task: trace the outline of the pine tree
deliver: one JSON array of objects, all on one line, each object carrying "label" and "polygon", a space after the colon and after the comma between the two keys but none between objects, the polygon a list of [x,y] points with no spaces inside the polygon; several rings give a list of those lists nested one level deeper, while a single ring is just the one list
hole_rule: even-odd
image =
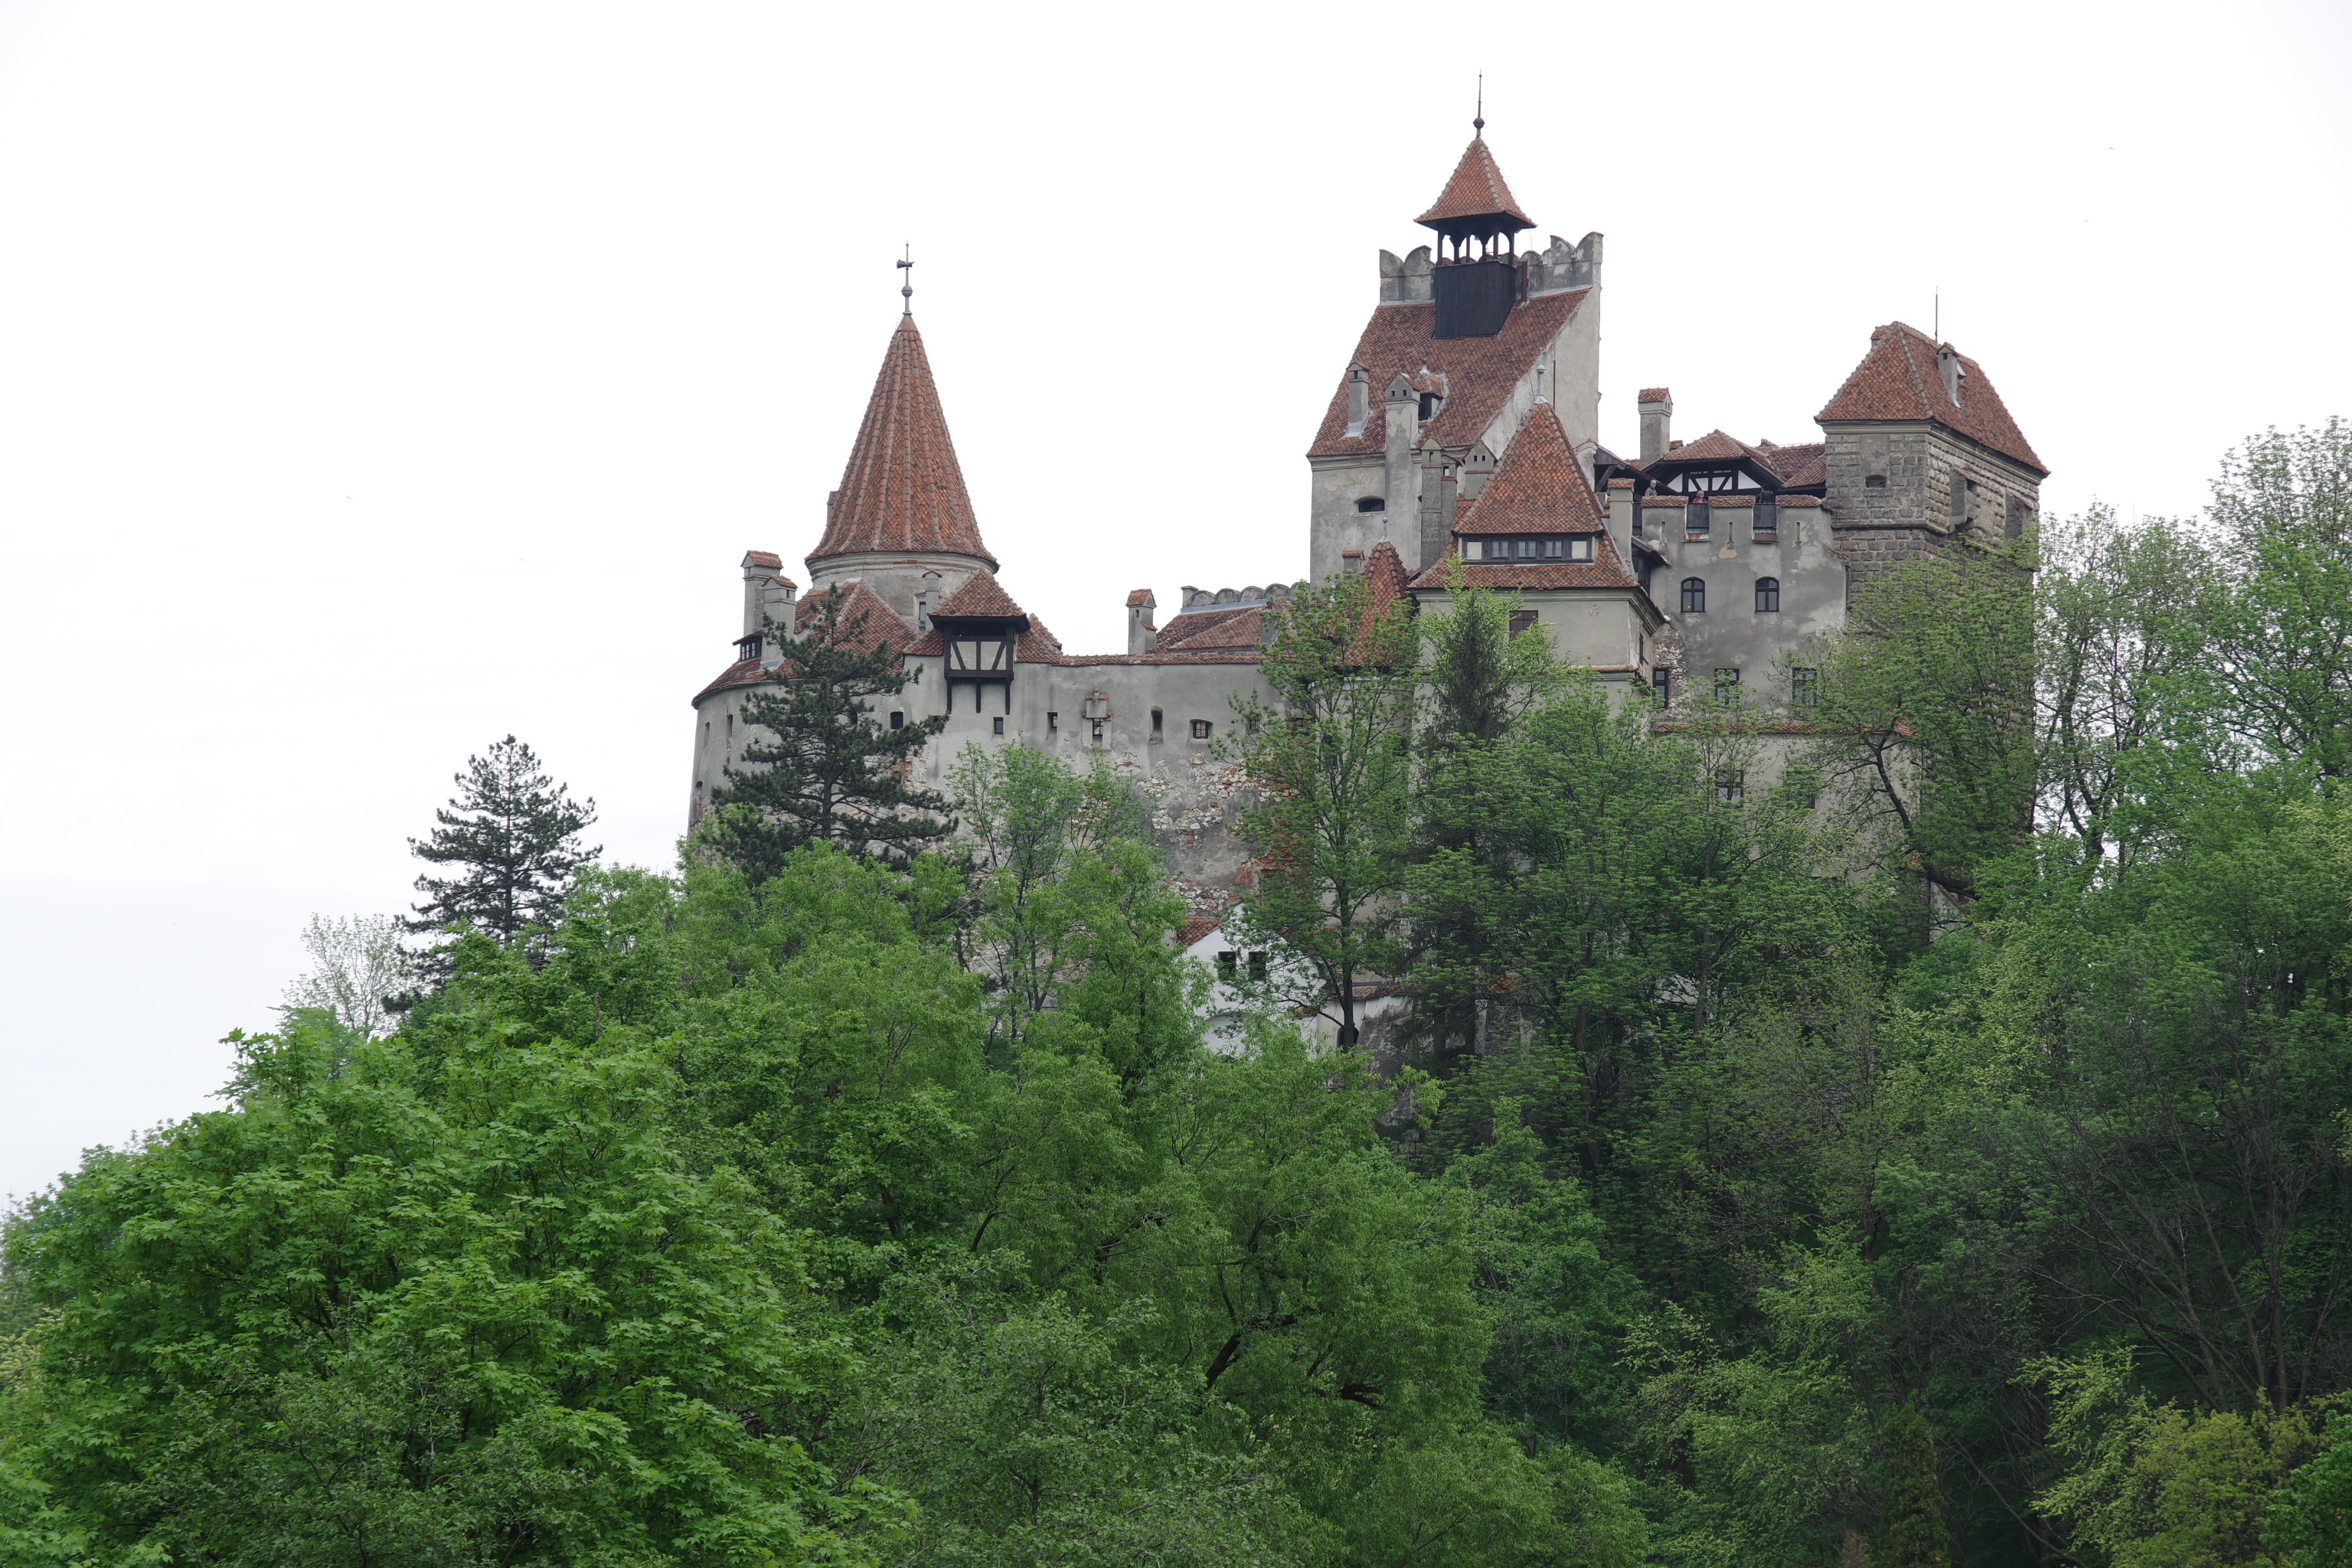
[{"label": "pine tree", "polygon": [[1943,1568],[1951,1559],[1934,1441],[1928,1424],[1916,1409],[1906,1405],[1889,1422],[1885,1436],[1880,1529],[1871,1556],[1877,1568]]},{"label": "pine tree", "polygon": [[897,862],[950,831],[945,797],[908,782],[912,759],[947,723],[939,714],[893,729],[885,728],[869,706],[872,698],[898,695],[908,682],[901,654],[866,628],[871,612],[845,608],[846,594],[836,590],[817,597],[814,622],[803,637],[771,620],[766,636],[782,655],[766,689],[748,697],[741,714],[747,724],[773,737],[746,744],[743,769],[729,768],[727,784],[714,793],[715,819],[708,833],[711,846],[757,881],[774,876],[791,852],[813,842],[827,840],[858,854]]},{"label": "pine tree", "polygon": [[411,932],[441,931],[463,923],[506,943],[530,927],[553,923],[578,868],[602,851],[580,847],[577,836],[595,820],[594,802],[571,800],[567,786],[549,780],[532,749],[510,734],[480,756],[469,757],[467,771],[454,777],[460,792],[435,814],[437,825],[426,840],[409,840],[413,854],[431,863],[460,869],[452,877],[420,876],[414,886],[427,896],[404,923]]}]

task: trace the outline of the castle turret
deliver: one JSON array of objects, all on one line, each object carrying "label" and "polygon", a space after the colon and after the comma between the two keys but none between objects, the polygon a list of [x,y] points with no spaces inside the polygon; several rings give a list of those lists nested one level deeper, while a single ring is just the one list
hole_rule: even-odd
[{"label": "castle turret", "polygon": [[825,533],[807,559],[814,590],[858,580],[910,625],[918,618],[917,599],[927,586],[939,597],[950,595],[979,572],[994,573],[998,563],[982,542],[919,332],[908,313],[893,333],[841,482],[828,501]]},{"label": "castle turret", "polygon": [[1490,337],[1500,331],[1521,291],[1520,268],[1512,252],[1517,233],[1535,226],[1519,210],[1490,151],[1483,141],[1483,118],[1475,121],[1475,132],[1437,202],[1415,221],[1440,234],[1440,253],[1431,280],[1435,316],[1432,336],[1436,339]]}]

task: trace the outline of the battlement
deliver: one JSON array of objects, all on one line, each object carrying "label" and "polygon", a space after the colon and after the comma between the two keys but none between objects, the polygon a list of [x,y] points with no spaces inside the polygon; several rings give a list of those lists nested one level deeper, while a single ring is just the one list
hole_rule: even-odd
[{"label": "battlement", "polygon": [[1182,586],[1183,602],[1178,615],[1262,606],[1285,603],[1296,593],[1297,584],[1273,584],[1268,585],[1206,590],[1191,585]]},{"label": "battlement", "polygon": [[[1591,232],[1573,247],[1555,234],[1546,250],[1524,252],[1517,259],[1528,298],[1596,286],[1600,283],[1603,244],[1602,235]],[[1438,264],[1430,247],[1418,247],[1402,258],[1384,249],[1379,253],[1381,304],[1423,302],[1433,300],[1433,275]]]}]

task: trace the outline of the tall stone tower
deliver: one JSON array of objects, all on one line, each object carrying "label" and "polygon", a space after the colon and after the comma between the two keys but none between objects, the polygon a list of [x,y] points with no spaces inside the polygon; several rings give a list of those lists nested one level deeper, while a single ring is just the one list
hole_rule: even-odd
[{"label": "tall stone tower", "polygon": [[908,312],[893,333],[838,489],[829,496],[824,536],[806,560],[814,590],[859,580],[909,626],[925,628],[929,611],[980,573],[993,574],[999,565],[981,536],[919,331]]},{"label": "tall stone tower", "polygon": [[1382,540],[1392,544],[1409,571],[1425,567],[1451,548],[1456,503],[1496,464],[1539,398],[1549,402],[1591,479],[1599,419],[1599,305],[1601,236],[1590,233],[1574,247],[1555,235],[1546,250],[1513,254],[1517,235],[1530,227],[1484,137],[1483,120],[1434,205],[1416,220],[1438,237],[1403,258],[1380,253],[1380,299],[1311,445],[1310,570],[1317,581],[1360,565]]}]

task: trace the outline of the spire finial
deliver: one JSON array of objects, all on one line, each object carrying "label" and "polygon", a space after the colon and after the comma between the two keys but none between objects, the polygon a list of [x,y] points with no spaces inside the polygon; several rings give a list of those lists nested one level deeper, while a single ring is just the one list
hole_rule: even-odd
[{"label": "spire finial", "polygon": [[914,264],[911,259],[911,247],[910,243],[904,247],[904,258],[895,264],[904,274],[900,293],[902,297],[902,315],[911,317],[911,268]]},{"label": "spire finial", "polygon": [[1483,118],[1483,71],[1477,76],[1477,89],[1476,105],[1474,120],[1474,132],[1482,136],[1485,121]]}]

